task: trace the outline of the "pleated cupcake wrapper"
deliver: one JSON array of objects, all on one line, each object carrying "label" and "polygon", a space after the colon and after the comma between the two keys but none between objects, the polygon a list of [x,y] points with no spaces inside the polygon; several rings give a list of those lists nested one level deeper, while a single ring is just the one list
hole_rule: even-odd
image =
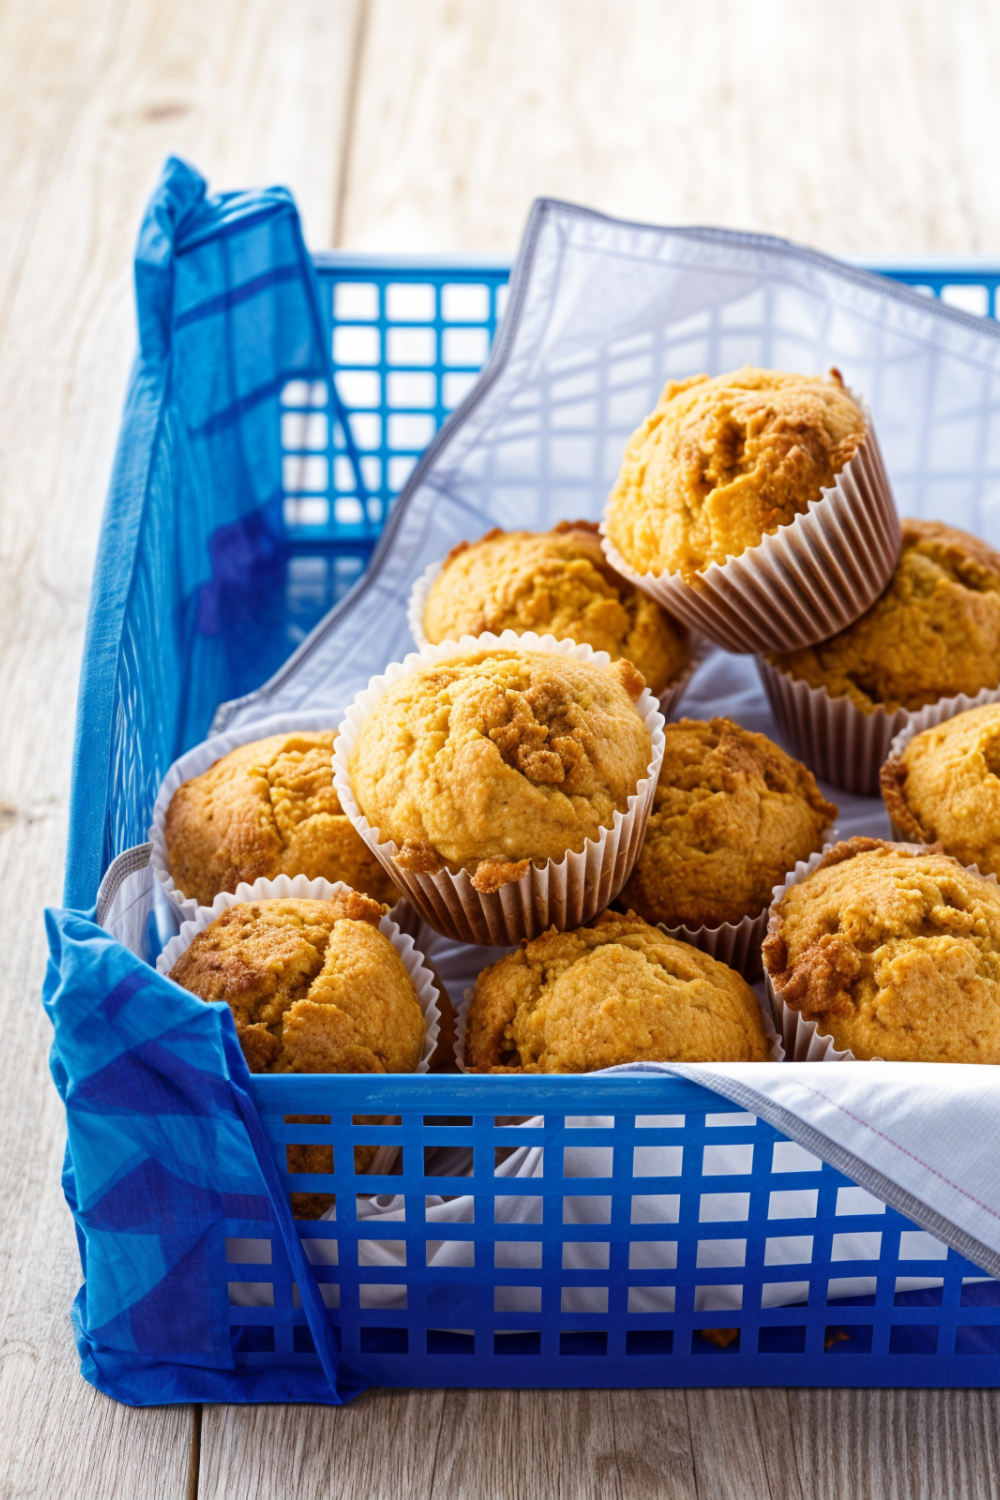
[{"label": "pleated cupcake wrapper", "polygon": [[891,714],[880,706],[867,714],[846,696],[833,697],[823,688],[814,688],[758,657],[757,664],[775,720],[797,756],[821,779],[850,792],[868,796],[880,796],[879,772],[896,737],[918,720],[926,729],[972,707],[1000,701],[1000,688],[984,689],[972,698],[964,695],[941,699],[919,711],[897,710]]},{"label": "pleated cupcake wrapper", "polygon": [[[971,709],[1000,701],[1000,686],[996,689],[985,689],[973,698],[962,694],[952,699],[943,699],[908,715],[908,721],[893,738],[885,758],[886,763],[899,761],[906,747],[915,736],[927,729],[936,727],[947,720]],[[901,841],[913,840],[911,835],[898,828],[890,813],[889,820],[895,838]]]},{"label": "pleated cupcake wrapper", "polygon": [[689,582],[676,573],[637,573],[623,558],[601,523],[602,544],[609,563],[686,624],[732,652],[745,653],[795,649],[830,637],[857,619],[883,591],[895,569],[901,546],[900,522],[867,403],[854,394],[868,425],[857,452],[818,499],[786,526],[722,565],[714,564]]},{"label": "pleated cupcake wrapper", "polygon": [[[686,667],[659,695],[659,708],[665,720],[669,720],[677,708],[695,672],[713,648],[713,642],[695,632],[690,634],[689,644],[690,656]],[[436,561],[428,566],[414,583],[408,601],[407,617],[411,634],[419,650],[428,644],[423,624],[427,598],[431,587],[441,572],[444,565],[443,561]]]},{"label": "pleated cupcake wrapper", "polygon": [[[204,773],[221,758],[237,748],[274,735],[336,730],[336,715],[328,711],[305,710],[268,717],[225,734],[213,736],[190,749],[172,764],[161,783],[154,805],[149,836],[151,847],[150,866],[181,921],[192,921],[199,909],[198,900],[186,896],[177,888],[170,870],[165,834],[165,822],[172,797],[184,782]],[[418,919],[405,902],[397,902],[392,909],[397,925],[415,937]]]},{"label": "pleated cupcake wrapper", "polygon": [[[203,931],[227,909],[238,904],[285,898],[331,900],[338,893],[352,889],[341,882],[331,883],[323,879],[310,880],[303,876],[280,875],[273,880],[259,879],[252,884],[240,883],[235,893],[219,893],[210,907],[197,907],[194,916],[183,923],[179,934],[169,941],[157,959],[156,968],[161,975],[167,975],[198,934]],[[401,931],[390,914],[380,920],[379,931],[390,941],[400,957],[416,992],[416,997],[425,1021],[425,1034],[421,1056],[415,1072],[427,1072],[431,1058],[438,1044],[441,1014],[438,1004],[438,991],[432,974],[410,935]]]},{"label": "pleated cupcake wrapper", "polygon": [[405,870],[396,864],[397,844],[381,837],[359,808],[350,785],[349,761],[360,727],[390,686],[420,668],[460,657],[495,651],[545,652],[605,667],[611,663],[607,653],[593,651],[589,646],[551,637],[505,631],[499,636],[490,634],[427,646],[398,663],[392,663],[357,696],[340,727],[334,747],[334,782],[342,805],[352,824],[426,921],[452,940],[488,946],[504,946],[535,937],[553,925],[562,930],[580,926],[608,906],[629,877],[643,840],[664,752],[663,717],[653,696],[645,689],[636,708],[651,734],[653,748],[646,774],[627,801],[626,812],[615,811],[611,828],[605,828],[578,853],[568,852],[558,861],[551,859],[490,894],[477,891],[467,871],[426,874]]},{"label": "pleated cupcake wrapper", "polygon": [[[475,992],[474,985],[464,989],[462,999],[455,1005],[456,1019],[456,1033],[455,1056],[456,1065],[461,1072],[466,1073],[470,1071],[465,1062],[464,1050],[469,1010]],[[758,998],[763,1026],[770,1046],[770,1062],[781,1062],[785,1060],[785,1052],[781,1038],[777,1032],[769,1006]],[[656,924],[671,937],[675,937],[676,933],[661,924]]]}]

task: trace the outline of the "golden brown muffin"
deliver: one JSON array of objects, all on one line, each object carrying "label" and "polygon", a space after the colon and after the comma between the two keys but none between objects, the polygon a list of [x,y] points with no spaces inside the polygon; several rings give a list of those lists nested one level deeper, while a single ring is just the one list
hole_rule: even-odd
[{"label": "golden brown muffin", "polygon": [[385,908],[358,892],[346,891],[329,901],[283,898],[235,904],[197,935],[175,964],[169,977],[205,1001],[224,1001],[230,1006],[243,1052],[251,1072],[393,1073],[414,1071],[421,1057],[425,1027],[416,992],[398,952],[377,927]]},{"label": "golden brown muffin", "polygon": [[867,430],[863,413],[846,392],[838,370],[825,379],[746,367],[711,379],[703,375],[666,383],[656,407],[628,441],[620,473],[605,510],[609,537],[626,563],[638,573],[694,575],[743,553],[808,509],[856,452]]},{"label": "golden brown muffin", "polygon": [[465,1065],[476,1071],[586,1072],[635,1061],[765,1061],[770,1053],[756,997],[745,980],[724,964],[652,927],[636,915],[605,911],[589,925],[566,933],[552,928],[480,973],[468,1014],[465,1042]]},{"label": "golden brown muffin", "polygon": [[938,522],[903,519],[902,552],[892,581],[874,605],[847,629],[819,644],[768,657],[775,667],[835,697],[848,696],[862,711],[916,709],[941,698],[965,694],[971,696],[1000,682],[1000,555],[978,538]]},{"label": "golden brown muffin", "polygon": [[341,881],[379,901],[395,902],[399,891],[343,813],[332,780],[333,731],[279,734],[232,750],[202,774],[182,784],[172,797],[163,827],[171,873],[179,891],[203,905],[210,905],[219,892],[235,892],[239,883],[285,875]]},{"label": "golden brown muffin", "polygon": [[491,891],[525,873],[531,861],[560,860],[568,850],[579,851],[621,812],[647,772],[652,753],[651,736],[635,707],[644,681],[625,658],[606,667],[545,652],[493,651],[467,654],[414,671],[390,686],[361,726],[351,755],[349,773],[357,804],[382,841],[395,841],[401,867],[427,872],[468,870],[478,890]]},{"label": "golden brown muffin", "polygon": [[430,643],[508,629],[572,639],[608,653],[613,661],[625,656],[645,678],[650,690],[658,697],[689,663],[690,655],[687,632],[667,615],[654,600],[630,584],[608,564],[602,549],[597,526],[591,522],[560,523],[554,530],[540,533],[494,529],[475,544],[464,542],[452,550],[427,596],[423,627]]},{"label": "golden brown muffin", "polygon": [[687,719],[665,726],[666,749],[645,839],[632,874],[618,900],[623,908],[631,907],[648,921],[689,927],[714,926],[759,914],[771,899],[772,890],[796,864],[821,847],[823,831],[835,821],[839,809],[824,799],[811,772],[763,735],[748,731],[724,717],[707,722]]},{"label": "golden brown muffin", "polygon": [[775,990],[789,1007],[818,1022],[819,1031],[861,1059],[991,1063],[1000,1061],[1000,889],[994,881],[968,870],[934,846],[928,848],[855,837],[831,848],[811,875],[788,889],[774,912],[762,956]]},{"label": "golden brown muffin", "polygon": [[963,864],[976,864],[984,874],[1000,873],[1000,704],[991,704],[967,711],[912,737],[899,758],[886,762],[881,771],[882,795],[891,818],[906,837],[925,843],[936,843]]}]

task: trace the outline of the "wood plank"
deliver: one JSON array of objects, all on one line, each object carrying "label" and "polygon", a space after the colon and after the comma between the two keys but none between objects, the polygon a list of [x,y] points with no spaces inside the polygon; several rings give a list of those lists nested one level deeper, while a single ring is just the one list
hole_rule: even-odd
[{"label": "wood plank", "polygon": [[76,1247],[59,1184],[64,1138],[63,1114],[46,1068],[51,1032],[38,1002],[46,951],[39,909],[60,899],[76,687],[92,561],[134,337],[130,260],[141,209],[163,158],[171,150],[190,155],[222,186],[264,177],[293,183],[318,240],[329,236],[335,206],[346,79],[357,6],[349,0],[147,0],[38,0],[29,7],[9,0],[0,6],[0,441],[4,475],[0,517],[0,873],[6,899],[0,912],[0,1014],[4,1149],[0,1156],[0,1412],[0,1496],[186,1497],[197,1473],[192,1409],[129,1410],[97,1394],[79,1378],[68,1313],[81,1276]]},{"label": "wood plank", "polygon": [[699,0],[476,0],[372,0],[343,214],[343,243],[358,248],[513,252],[535,195],[561,196],[617,215],[660,223],[697,222],[773,232],[840,253],[967,252],[1000,245],[1000,10],[988,0],[941,7],[932,0],[846,0],[835,6],[803,5],[800,0]]}]

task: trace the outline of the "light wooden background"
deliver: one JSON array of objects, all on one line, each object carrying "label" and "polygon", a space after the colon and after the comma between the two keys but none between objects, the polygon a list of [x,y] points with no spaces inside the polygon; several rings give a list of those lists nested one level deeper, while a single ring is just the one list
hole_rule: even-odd
[{"label": "light wooden background", "polygon": [[45,957],[40,908],[60,900],[75,693],[93,554],[134,335],[129,262],[142,203],[168,150],[190,155],[218,188],[281,181],[296,191],[310,243],[382,250],[514,250],[532,196],[553,193],[638,219],[761,228],[843,252],[1000,252],[1000,6],[991,0],[470,0],[0,0],[0,925],[0,1500],[77,1495],[138,1500],[298,1497],[720,1497],[884,1498],[997,1496],[999,1394],[858,1392],[368,1393],[348,1408],[122,1409],[80,1380],[67,1316],[80,1268],[59,1185],[64,1123],[47,1071],[48,1029],[38,999]]}]

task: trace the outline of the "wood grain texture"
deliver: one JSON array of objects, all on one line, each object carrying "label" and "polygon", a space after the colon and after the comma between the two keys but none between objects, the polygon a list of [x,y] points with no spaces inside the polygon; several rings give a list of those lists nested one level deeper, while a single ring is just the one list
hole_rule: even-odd
[{"label": "wood grain texture", "polygon": [[991,0],[844,0],[834,6],[797,0],[526,0],[372,0],[343,214],[343,243],[358,248],[509,251],[516,245],[531,201],[538,194],[568,198],[617,215],[660,223],[704,223],[768,231],[839,252],[965,252],[1000,248],[1000,8]]},{"label": "wood grain texture", "polygon": [[1,1094],[4,1144],[0,1162],[0,1497],[89,1496],[183,1500],[197,1474],[192,1409],[129,1410],[97,1394],[79,1377],[68,1314],[81,1275],[72,1226],[59,1189],[65,1123],[46,1066],[51,1031],[38,1003],[45,955],[41,908],[60,898],[77,675],[94,549],[134,337],[130,260],[141,210],[166,153],[187,153],[224,186],[271,178],[293,182],[317,239],[329,236],[336,198],[345,89],[356,10],[353,0],[209,0],[10,0],[0,5],[0,649],[0,953]]}]

